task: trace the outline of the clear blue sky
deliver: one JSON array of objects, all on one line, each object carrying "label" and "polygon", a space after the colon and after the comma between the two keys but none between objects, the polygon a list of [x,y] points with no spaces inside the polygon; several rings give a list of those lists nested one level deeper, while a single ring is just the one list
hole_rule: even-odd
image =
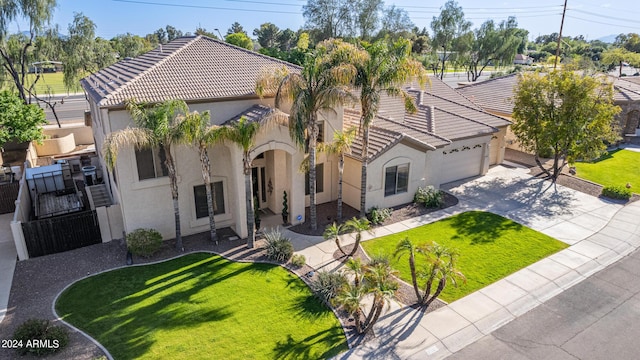
[{"label": "clear blue sky", "polygon": [[[75,12],[82,12],[96,23],[98,36],[108,38],[128,32],[139,35],[144,35],[168,24],[186,32],[193,32],[199,25],[212,32],[216,27],[224,34],[234,21],[238,21],[249,34],[262,23],[271,22],[282,28],[297,29],[304,25],[302,10],[305,0],[127,0],[59,0],[52,22],[59,25],[62,33],[66,33],[66,29],[71,21]],[[634,32],[640,34],[640,21],[634,19],[640,18],[640,8],[631,0],[568,0],[567,11],[563,34],[569,36],[583,35],[590,40],[613,34]],[[458,4],[464,8],[466,18],[472,22],[474,29],[487,19],[501,21],[512,15],[516,16],[520,27],[530,30],[530,38],[559,31],[563,0],[524,0],[514,1],[492,0],[459,0]],[[417,26],[429,28],[432,17],[438,14],[445,1],[386,0],[386,6],[394,4],[407,10],[412,20]],[[19,25],[13,24],[12,29],[16,31]]]}]

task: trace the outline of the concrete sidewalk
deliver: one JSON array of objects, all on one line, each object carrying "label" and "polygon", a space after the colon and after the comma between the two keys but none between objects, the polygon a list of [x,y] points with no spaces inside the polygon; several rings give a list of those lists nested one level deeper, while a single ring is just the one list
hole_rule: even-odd
[{"label": "concrete sidewalk", "polygon": [[7,309],[10,291],[17,258],[17,255],[13,238],[11,231],[10,224],[13,219],[13,213],[0,215],[0,323],[4,319]]},{"label": "concrete sidewalk", "polygon": [[[517,272],[497,282],[433,312],[427,314],[394,303],[375,327],[376,338],[341,355],[338,359],[441,359],[474,342],[628,254],[640,246],[640,203],[633,203],[627,206],[593,197],[561,186],[550,187],[548,183],[532,177],[523,169],[496,166],[486,176],[464,183],[453,183],[442,187],[459,198],[460,204],[445,210],[376,229],[362,238],[368,239],[405,230],[438,220],[464,211],[477,210],[489,211],[502,215],[567,243],[570,247]],[[318,237],[302,236],[287,231],[297,252],[304,255],[310,265],[317,269],[332,270],[340,267],[340,263],[334,260],[332,255],[336,250],[335,244]],[[348,237],[343,240],[348,243]]]}]

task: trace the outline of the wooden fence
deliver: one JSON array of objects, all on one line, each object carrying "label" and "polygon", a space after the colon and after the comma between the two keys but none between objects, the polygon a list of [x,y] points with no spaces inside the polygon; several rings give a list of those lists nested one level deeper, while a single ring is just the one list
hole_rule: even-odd
[{"label": "wooden fence", "polygon": [[63,216],[38,220],[22,223],[23,232],[28,252],[30,257],[34,257],[57,253],[91,245],[101,243],[101,236],[96,211],[88,211],[78,212]]},{"label": "wooden fence", "polygon": [[18,181],[10,183],[2,184],[0,186],[0,214],[11,213],[15,211],[15,202],[17,198],[20,186]]}]

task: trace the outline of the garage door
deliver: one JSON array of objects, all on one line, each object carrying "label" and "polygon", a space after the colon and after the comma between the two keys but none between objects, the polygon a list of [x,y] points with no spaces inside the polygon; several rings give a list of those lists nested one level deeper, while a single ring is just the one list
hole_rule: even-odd
[{"label": "garage door", "polygon": [[442,170],[441,183],[446,183],[474,176],[480,175],[481,171],[483,148],[482,146],[474,148],[469,145],[468,149],[463,151],[462,148],[458,148],[458,152],[449,150],[443,156]]}]

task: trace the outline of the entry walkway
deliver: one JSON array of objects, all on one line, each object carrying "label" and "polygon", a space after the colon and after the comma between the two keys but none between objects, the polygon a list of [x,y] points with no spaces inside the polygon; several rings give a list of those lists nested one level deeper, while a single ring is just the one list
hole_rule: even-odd
[{"label": "entry walkway", "polygon": [[[447,184],[444,189],[457,196],[460,201],[458,205],[444,210],[376,229],[371,234],[363,233],[365,240],[423,225],[461,212],[475,210],[489,211],[502,215],[567,243],[570,247],[517,272],[487,287],[428,314],[394,303],[374,328],[376,338],[341,355],[338,359],[437,359],[444,358],[483,337],[628,254],[640,246],[640,203],[636,202],[626,206],[586,195],[561,186],[550,187],[548,183],[532,177],[523,169],[499,166],[491,169],[486,176],[471,181]],[[316,269],[333,270],[342,265],[332,258],[336,248],[334,243],[318,237],[304,236],[288,232],[298,253],[305,255],[308,263]],[[345,237],[346,243],[353,240]]]}]

